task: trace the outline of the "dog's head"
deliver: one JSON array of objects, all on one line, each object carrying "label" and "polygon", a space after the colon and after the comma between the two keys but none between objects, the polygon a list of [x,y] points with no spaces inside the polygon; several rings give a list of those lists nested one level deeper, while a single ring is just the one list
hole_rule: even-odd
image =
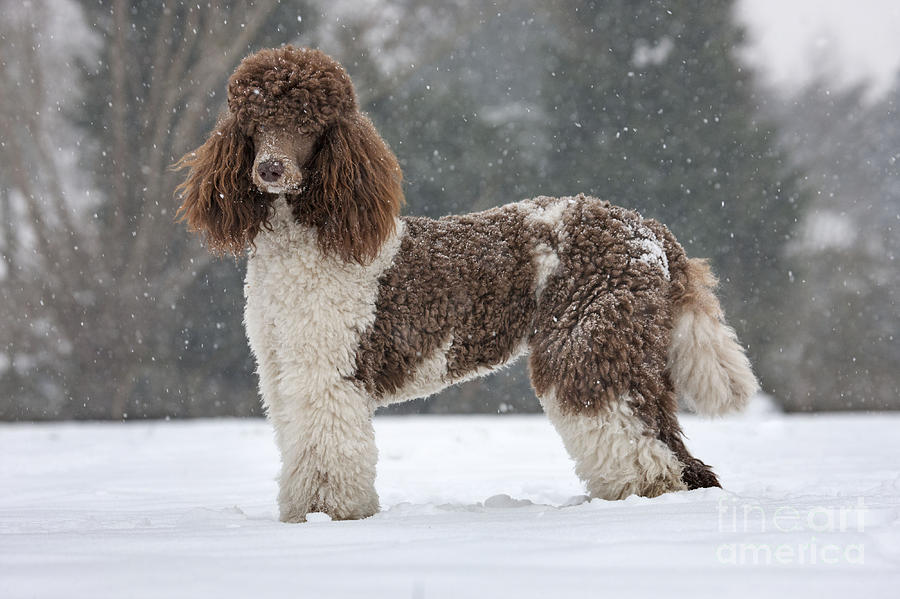
[{"label": "dog's head", "polygon": [[403,199],[401,184],[402,175],[397,160],[358,105],[350,77],[338,63],[320,51],[289,46],[262,51],[245,58],[228,81],[228,111],[223,114],[206,143],[177,162],[176,168],[190,168],[188,176],[176,191],[183,196],[178,218],[205,236],[208,247],[218,253],[240,254],[268,224],[273,197],[284,193],[298,223],[315,228],[321,250],[361,264],[373,259],[383,241],[392,233]]}]

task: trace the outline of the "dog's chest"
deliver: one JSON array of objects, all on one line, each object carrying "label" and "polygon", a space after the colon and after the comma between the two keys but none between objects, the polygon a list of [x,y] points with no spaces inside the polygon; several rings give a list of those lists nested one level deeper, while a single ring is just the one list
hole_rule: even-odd
[{"label": "dog's chest", "polygon": [[278,371],[280,376],[303,376],[311,390],[332,384],[352,375],[355,369],[355,353],[361,332],[366,330],[374,320],[379,274],[385,269],[381,259],[366,267],[347,263],[322,254],[317,246],[314,231],[299,229],[291,220],[276,213],[272,230],[260,234],[256,249],[248,263],[245,285],[245,323],[251,347],[260,365],[264,362]]}]

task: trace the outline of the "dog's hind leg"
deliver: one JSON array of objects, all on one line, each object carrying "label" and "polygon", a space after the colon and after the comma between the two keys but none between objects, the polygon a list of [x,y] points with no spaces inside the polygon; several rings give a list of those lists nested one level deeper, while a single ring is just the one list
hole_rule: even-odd
[{"label": "dog's hind leg", "polygon": [[675,413],[674,395],[665,374],[668,336],[666,304],[650,293],[608,288],[602,283],[592,286],[589,281],[572,292],[560,286],[558,294],[553,286],[538,316],[530,342],[531,352],[529,363],[532,383],[550,420],[554,424],[575,464],[576,473],[584,481],[591,496],[606,499],[620,499],[629,495],[656,496],[669,491],[717,485],[715,478],[706,466],[691,456],[684,447]]},{"label": "dog's hind leg", "polygon": [[688,489],[694,489],[720,486],[718,479],[710,467],[699,459],[692,456],[684,444],[681,429],[676,419],[674,394],[667,392],[669,401],[665,402],[664,408],[655,414],[655,421],[653,425],[657,432],[657,436],[675,455],[683,465],[681,477]]},{"label": "dog's hind leg", "polygon": [[682,478],[683,464],[667,445],[650,432],[643,421],[634,411],[627,395],[592,409],[577,410],[562,404],[551,391],[540,398],[545,412],[560,435],[568,452],[575,462],[576,475],[585,483],[590,497],[610,500],[621,499],[633,494],[649,497],[654,497],[670,491],[684,490],[688,488]]}]

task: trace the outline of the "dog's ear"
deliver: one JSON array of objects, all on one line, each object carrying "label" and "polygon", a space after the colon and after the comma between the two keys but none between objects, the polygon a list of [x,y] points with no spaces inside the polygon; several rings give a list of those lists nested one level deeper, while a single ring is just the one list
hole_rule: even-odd
[{"label": "dog's ear", "polygon": [[318,242],[322,251],[335,253],[346,261],[367,264],[376,256],[381,245],[394,231],[396,218],[404,201],[402,189],[402,173],[396,158],[367,117],[357,112],[341,118],[324,131],[307,166],[309,181],[302,203],[294,209],[300,220],[318,229]]},{"label": "dog's ear", "polygon": [[242,133],[231,113],[220,118],[215,128],[203,145],[182,157],[174,166],[176,170],[189,169],[187,177],[176,189],[176,193],[183,201],[176,214],[179,222],[185,222],[190,230],[202,234],[209,250],[220,255],[228,253],[238,256],[253,240],[260,229],[268,221],[270,206],[267,195],[256,188],[251,177],[255,155],[252,139]]}]

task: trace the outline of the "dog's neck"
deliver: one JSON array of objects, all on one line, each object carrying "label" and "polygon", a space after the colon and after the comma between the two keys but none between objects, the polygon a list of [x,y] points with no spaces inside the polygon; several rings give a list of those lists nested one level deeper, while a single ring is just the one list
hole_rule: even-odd
[{"label": "dog's neck", "polygon": [[262,229],[255,240],[255,248],[251,250],[251,258],[255,256],[292,256],[301,258],[304,262],[315,263],[319,269],[324,266],[332,270],[358,269],[379,271],[389,266],[399,248],[405,225],[401,218],[396,217],[395,231],[382,245],[377,256],[370,265],[362,266],[355,263],[349,263],[336,256],[323,254],[317,240],[317,232],[315,228],[298,223],[284,194],[277,196],[273,202],[269,226]]},{"label": "dog's neck", "polygon": [[292,209],[283,194],[279,194],[273,201],[269,221],[269,227],[263,227],[255,240],[255,247],[251,254],[278,254],[288,252],[302,252],[308,255],[321,255],[317,246],[315,229],[297,223],[292,213]]}]

